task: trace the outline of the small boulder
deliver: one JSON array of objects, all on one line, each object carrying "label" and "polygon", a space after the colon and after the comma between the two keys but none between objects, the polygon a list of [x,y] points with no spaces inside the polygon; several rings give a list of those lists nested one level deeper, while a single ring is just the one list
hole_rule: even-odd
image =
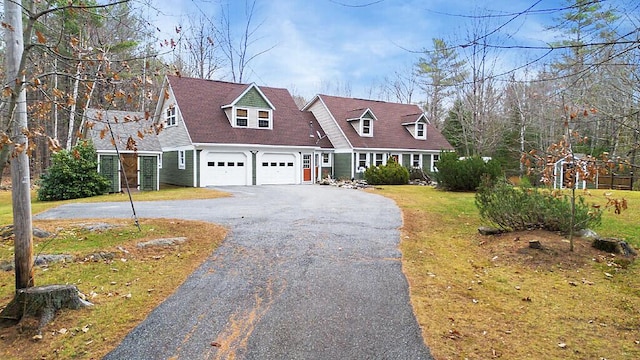
[{"label": "small boulder", "polygon": [[482,226],[478,228],[479,233],[482,235],[488,236],[491,235],[495,235],[503,233],[503,230],[496,228]]},{"label": "small boulder", "polygon": [[137,247],[142,248],[144,248],[154,246],[171,246],[183,243],[187,240],[186,237],[176,237],[174,238],[163,238],[149,241],[143,242],[137,244]]}]

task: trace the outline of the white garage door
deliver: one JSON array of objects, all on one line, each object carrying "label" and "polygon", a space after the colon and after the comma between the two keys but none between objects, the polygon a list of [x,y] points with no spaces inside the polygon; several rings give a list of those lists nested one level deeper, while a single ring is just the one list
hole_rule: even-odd
[{"label": "white garage door", "polygon": [[205,153],[203,161],[203,167],[201,177],[201,185],[206,186],[213,185],[217,186],[222,185],[247,185],[247,179],[250,168],[247,157],[244,153]]},{"label": "white garage door", "polygon": [[264,153],[258,164],[258,170],[257,175],[259,184],[296,184],[296,175],[298,172],[298,167],[296,163],[296,158],[294,154],[284,154]]}]

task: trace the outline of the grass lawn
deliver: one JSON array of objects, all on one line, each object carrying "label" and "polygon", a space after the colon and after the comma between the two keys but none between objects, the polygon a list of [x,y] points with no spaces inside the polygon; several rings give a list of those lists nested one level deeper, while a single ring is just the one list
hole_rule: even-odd
[{"label": "grass lawn", "polygon": [[[33,225],[56,234],[52,239],[34,239],[34,254],[70,254],[77,258],[75,262],[51,264],[45,267],[36,267],[35,274],[36,285],[53,284],[75,284],[95,306],[77,311],[62,311],[42,332],[42,340],[34,340],[38,321],[30,319],[10,328],[0,329],[0,359],[99,359],[112,349],[154,308],[175,290],[213,251],[225,237],[226,229],[216,225],[202,222],[160,219],[141,219],[141,232],[136,228],[130,219],[122,220],[84,220],[36,221]],[[214,198],[228,195],[208,189],[173,188],[154,192],[134,193],[134,201],[166,200],[190,198]],[[0,271],[0,309],[10,302],[14,292],[15,280],[13,272]],[[176,246],[138,249],[137,242],[167,237],[187,237],[187,242]],[[0,192],[0,227],[12,223],[10,192]],[[13,239],[0,240],[0,259],[13,259]],[[128,195],[112,194],[71,202],[117,201],[128,201]],[[84,225],[97,222],[114,224],[114,228],[98,232],[86,230]],[[68,202],[43,202],[33,201],[34,213]],[[113,259],[97,260],[94,253],[103,252],[113,255]]]},{"label": "grass lawn", "polygon": [[[630,263],[594,249],[586,239],[576,239],[576,250],[569,253],[569,243],[562,236],[542,231],[509,233],[498,236],[480,236],[477,231],[480,221],[474,202],[474,194],[441,192],[428,187],[402,186],[381,188],[374,191],[397,201],[403,212],[404,222],[400,247],[403,255],[403,268],[410,284],[411,300],[425,339],[436,359],[639,359],[640,355],[640,282],[638,262]],[[615,191],[614,196],[627,198],[630,208],[618,216],[610,211],[604,215],[601,227],[595,230],[602,236],[622,237],[637,248],[640,244],[640,192]],[[588,201],[604,204],[603,191],[594,191]],[[546,250],[528,249],[528,240],[539,239]]]}]

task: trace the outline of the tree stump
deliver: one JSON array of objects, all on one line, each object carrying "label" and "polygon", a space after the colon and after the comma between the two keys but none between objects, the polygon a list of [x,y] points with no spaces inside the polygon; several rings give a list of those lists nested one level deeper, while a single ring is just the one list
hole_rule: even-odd
[{"label": "tree stump", "polygon": [[30,316],[39,317],[38,332],[54,318],[56,311],[63,309],[78,309],[93,305],[90,303],[80,298],[78,288],[74,285],[47,285],[49,286],[34,287],[17,290],[15,297],[0,314],[0,322],[3,324],[17,324],[24,316]]},{"label": "tree stump", "polygon": [[598,237],[593,240],[592,246],[597,249],[607,252],[615,254],[621,254],[628,257],[637,255],[635,250],[623,240],[615,238],[600,238]]},{"label": "tree stump", "polygon": [[543,249],[543,247],[539,240],[530,240],[529,243],[529,248],[541,250]]}]

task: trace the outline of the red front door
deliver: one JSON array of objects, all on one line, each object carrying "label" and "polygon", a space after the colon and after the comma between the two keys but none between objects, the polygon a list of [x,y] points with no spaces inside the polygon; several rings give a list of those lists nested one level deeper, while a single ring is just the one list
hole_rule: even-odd
[{"label": "red front door", "polygon": [[311,172],[311,155],[309,154],[304,154],[303,157],[303,181],[307,182],[311,181],[312,177]]}]

